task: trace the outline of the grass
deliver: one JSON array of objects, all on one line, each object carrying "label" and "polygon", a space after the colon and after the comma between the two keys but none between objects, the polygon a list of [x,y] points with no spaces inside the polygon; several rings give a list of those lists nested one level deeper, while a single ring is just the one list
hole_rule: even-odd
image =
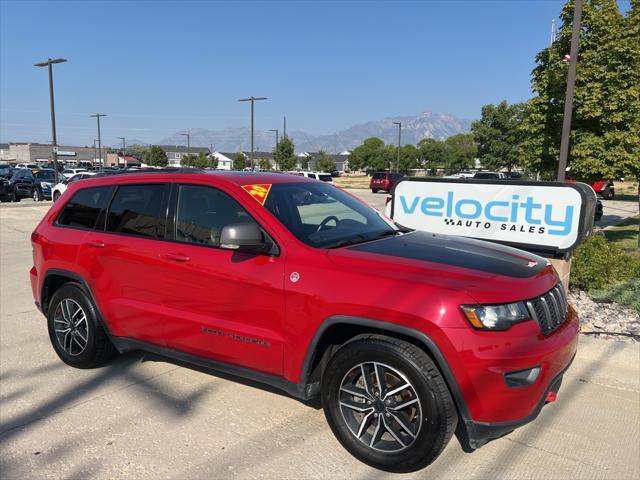
[{"label": "grass", "polygon": [[633,278],[626,281],[619,281],[608,285],[601,289],[589,291],[588,295],[596,301],[609,302],[614,302],[634,310],[640,313],[640,278]]},{"label": "grass", "polygon": [[638,181],[626,181],[615,181],[615,200],[638,201]]},{"label": "grass", "polygon": [[333,179],[334,184],[340,187],[345,188],[349,188],[368,189],[371,177],[364,175],[350,175],[348,176],[344,176],[338,177]]},{"label": "grass", "polygon": [[640,251],[638,251],[638,238],[640,223],[640,215],[628,218],[623,222],[616,226],[605,229],[604,234],[608,241],[617,245],[628,253],[640,255]]}]

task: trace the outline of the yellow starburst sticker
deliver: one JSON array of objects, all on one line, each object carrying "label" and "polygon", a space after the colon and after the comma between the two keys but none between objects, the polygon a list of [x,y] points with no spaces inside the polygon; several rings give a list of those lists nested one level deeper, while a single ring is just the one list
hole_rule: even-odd
[{"label": "yellow starburst sticker", "polygon": [[272,184],[254,184],[250,185],[243,185],[242,188],[247,192],[263,207],[265,203],[271,188]]}]

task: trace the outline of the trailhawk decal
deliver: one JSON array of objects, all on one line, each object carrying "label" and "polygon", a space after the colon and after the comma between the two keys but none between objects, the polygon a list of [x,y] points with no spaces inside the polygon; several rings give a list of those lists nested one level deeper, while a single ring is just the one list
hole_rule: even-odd
[{"label": "trailhawk decal", "polygon": [[243,185],[242,188],[247,192],[263,207],[272,186],[272,184],[253,184],[251,185]]},{"label": "trailhawk decal", "polygon": [[403,226],[419,230],[450,235],[458,235],[519,245],[530,245],[562,251],[570,250],[579,240],[582,208],[584,201],[580,192],[566,184],[530,184],[511,182],[492,183],[464,182],[435,182],[406,180],[397,184],[393,194],[393,220]]}]

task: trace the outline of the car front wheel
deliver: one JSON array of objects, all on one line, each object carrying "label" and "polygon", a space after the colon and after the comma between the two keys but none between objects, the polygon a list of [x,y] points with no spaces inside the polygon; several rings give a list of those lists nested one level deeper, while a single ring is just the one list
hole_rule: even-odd
[{"label": "car front wheel", "polygon": [[368,335],[346,344],[335,353],[322,376],[322,403],[328,423],[339,441],[353,456],[374,467],[391,472],[409,472],[419,470],[434,461],[444,449],[454,432],[457,422],[457,413],[449,391],[437,367],[426,353],[414,345],[394,338],[374,335]]},{"label": "car front wheel", "polygon": [[39,190],[36,188],[34,188],[32,193],[32,197],[34,202],[37,202],[41,200],[41,196]]},{"label": "car front wheel", "polygon": [[55,191],[53,194],[53,202],[56,202],[59,198],[61,195],[59,191]]}]

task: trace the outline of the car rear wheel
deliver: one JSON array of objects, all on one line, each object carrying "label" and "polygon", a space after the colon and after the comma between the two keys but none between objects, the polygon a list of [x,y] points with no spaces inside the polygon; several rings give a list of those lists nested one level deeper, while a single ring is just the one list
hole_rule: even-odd
[{"label": "car rear wheel", "polygon": [[36,202],[41,201],[42,198],[41,197],[39,190],[36,188],[34,188],[32,194],[33,201]]},{"label": "car rear wheel", "polygon": [[374,467],[391,472],[409,472],[419,470],[434,461],[448,444],[457,424],[456,410],[449,391],[438,369],[426,353],[414,345],[394,338],[373,335],[369,335],[348,343],[339,349],[329,362],[322,378],[322,403],[328,423],[339,441],[353,456]]},{"label": "car rear wheel", "polygon": [[84,291],[78,284],[68,283],[59,288],[53,296],[49,305],[47,317],[49,337],[54,349],[61,360],[71,366],[78,368],[92,368],[100,366],[108,362],[115,353],[115,349],[99,321],[96,310],[92,302]]},{"label": "car rear wheel", "polygon": [[614,198],[614,192],[612,188],[608,186],[603,190],[603,194],[602,194],[604,199],[610,200]]},{"label": "car rear wheel", "polygon": [[378,191],[378,189],[374,188],[372,188],[372,193],[376,194]]},{"label": "car rear wheel", "polygon": [[59,191],[55,191],[53,194],[53,202],[56,202],[59,198],[61,195]]}]

